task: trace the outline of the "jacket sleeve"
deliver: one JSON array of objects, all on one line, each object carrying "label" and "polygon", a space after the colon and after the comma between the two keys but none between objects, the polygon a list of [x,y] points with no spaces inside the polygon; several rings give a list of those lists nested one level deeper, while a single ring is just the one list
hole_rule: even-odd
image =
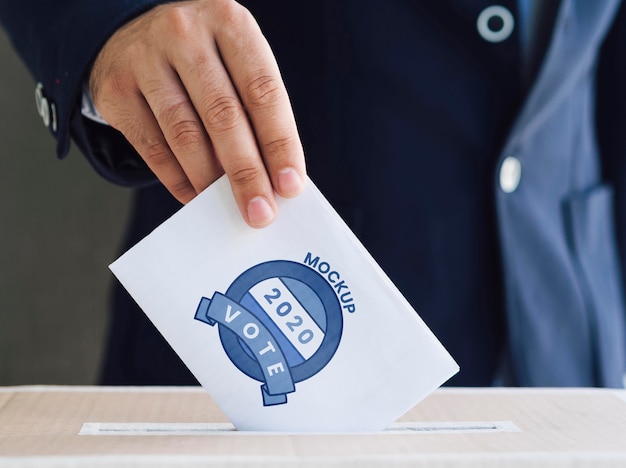
[{"label": "jacket sleeve", "polygon": [[25,63],[37,84],[36,88],[37,110],[57,141],[57,156],[63,159],[68,153],[72,138],[98,173],[114,183],[129,186],[139,186],[154,182],[154,176],[121,134],[113,129],[84,118],[80,111],[83,83],[98,52],[110,36],[123,24],[165,0],[112,0],[102,1],[68,0],[47,1],[41,0],[0,0],[0,22],[7,33],[15,49]]}]

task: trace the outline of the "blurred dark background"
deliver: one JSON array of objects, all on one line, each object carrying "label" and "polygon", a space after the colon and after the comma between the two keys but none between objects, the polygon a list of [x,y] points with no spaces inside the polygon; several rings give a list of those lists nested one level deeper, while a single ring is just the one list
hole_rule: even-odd
[{"label": "blurred dark background", "polygon": [[74,147],[66,160],[60,161],[55,156],[55,141],[44,126],[35,108],[35,83],[13,51],[5,34],[0,29],[0,385],[43,384],[94,384],[96,380],[106,328],[106,311],[109,286],[113,278],[107,267],[118,255],[118,248],[127,214],[130,191],[109,184],[95,174]]}]

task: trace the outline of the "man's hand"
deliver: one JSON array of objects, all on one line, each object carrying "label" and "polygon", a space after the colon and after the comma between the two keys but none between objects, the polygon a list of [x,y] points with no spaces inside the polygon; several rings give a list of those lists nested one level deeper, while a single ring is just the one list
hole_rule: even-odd
[{"label": "man's hand", "polygon": [[225,172],[229,178],[240,210],[246,222],[253,227],[263,227],[272,222],[276,212],[274,189],[280,196],[291,197],[299,194],[304,185],[305,167],[303,152],[288,97],[272,52],[251,14],[234,0],[195,0],[160,5],[121,28],[108,40],[95,61],[90,78],[90,91],[96,107],[105,120],[124,135],[167,189],[181,202],[186,203]]}]

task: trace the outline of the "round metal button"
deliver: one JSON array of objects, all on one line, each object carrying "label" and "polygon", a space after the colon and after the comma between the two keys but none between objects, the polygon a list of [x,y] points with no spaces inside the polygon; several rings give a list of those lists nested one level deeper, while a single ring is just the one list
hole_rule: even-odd
[{"label": "round metal button", "polygon": [[521,162],[516,157],[510,156],[503,160],[500,170],[499,179],[500,186],[503,192],[508,193],[514,192],[518,187],[521,179],[522,169]]},{"label": "round metal button", "polygon": [[482,38],[487,41],[495,43],[504,41],[510,36],[513,31],[515,22],[512,13],[505,7],[497,5],[486,7],[479,15],[477,21],[477,29]]},{"label": "round metal button", "polygon": [[43,85],[39,82],[36,87],[35,96],[37,110],[42,119],[45,126],[49,128],[50,122],[50,110],[48,100],[44,97],[43,92]]}]

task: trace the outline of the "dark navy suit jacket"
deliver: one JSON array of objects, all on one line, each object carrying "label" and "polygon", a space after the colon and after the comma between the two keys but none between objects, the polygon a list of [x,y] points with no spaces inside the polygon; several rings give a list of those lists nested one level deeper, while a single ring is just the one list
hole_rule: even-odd
[{"label": "dark navy suit jacket", "polygon": [[[545,10],[544,36],[535,55],[540,58],[522,70],[517,27],[499,43],[484,39],[476,21],[491,1],[352,0],[330,1],[251,0],[243,2],[254,14],[274,49],[292,101],[306,153],[309,174],[458,362],[462,370],[451,382],[458,385],[490,385],[498,375],[508,384],[555,386],[621,386],[626,369],[626,349],[621,262],[624,253],[626,118],[626,14],[618,1],[561,0]],[[128,248],[180,206],[161,188],[119,132],[83,118],[79,110],[82,85],[97,51],[118,26],[162,1],[154,0],[112,0],[105,2],[9,0],[0,3],[0,19],[39,85],[38,107],[58,141],[58,156],[66,155],[71,136],[100,174],[118,184],[139,187],[126,242]],[[123,290],[116,286],[111,335],[102,382],[118,384],[193,383],[193,379]],[[498,1],[517,19],[516,2]]]}]

